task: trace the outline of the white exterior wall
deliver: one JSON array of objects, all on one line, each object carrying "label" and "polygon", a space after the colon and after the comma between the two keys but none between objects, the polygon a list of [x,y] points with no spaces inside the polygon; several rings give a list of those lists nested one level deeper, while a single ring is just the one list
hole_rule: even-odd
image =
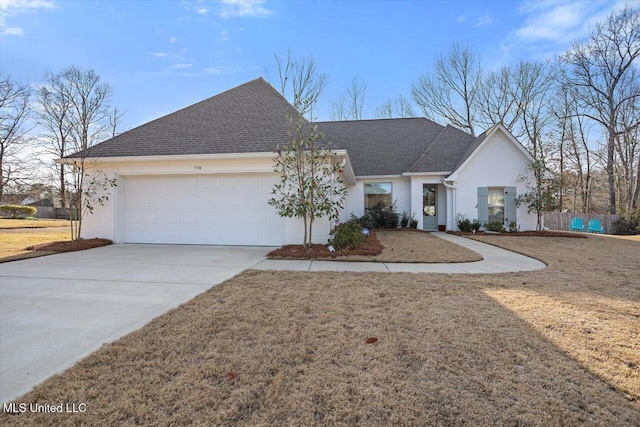
[{"label": "white exterior wall", "polygon": [[[126,176],[155,175],[185,175],[208,174],[245,174],[266,173],[276,175],[273,171],[273,160],[269,157],[261,158],[239,158],[176,160],[171,159],[159,160],[124,161],[114,162],[92,163],[90,167],[104,171],[108,176],[117,178],[116,183],[117,187],[109,189],[109,200],[105,202],[104,206],[95,206],[93,214],[87,213],[83,219],[82,238],[88,238],[98,237],[110,239],[117,243],[123,243],[122,228],[120,222],[124,217],[124,208],[123,203],[118,203],[126,190]],[[302,219],[284,218],[286,230],[283,244],[301,244],[304,231]],[[322,218],[314,222],[313,243],[327,244],[330,229],[328,219]]]},{"label": "white exterior wall", "polygon": [[348,187],[348,194],[344,204],[344,208],[341,218],[342,221],[348,220],[351,213],[359,217],[364,214],[364,200],[365,202],[364,187],[364,183],[383,182],[388,182],[392,183],[392,199],[395,204],[395,210],[400,215],[404,212],[411,213],[410,186],[410,179],[406,177],[380,178],[367,178],[357,177],[356,185]]},{"label": "white exterior wall", "polygon": [[[502,132],[496,132],[469,158],[469,162],[457,171],[455,179],[455,204],[457,208],[457,213],[465,214],[470,220],[478,218],[477,203],[477,187],[499,187],[516,186],[517,195],[524,194],[527,190],[525,182],[521,182],[521,176],[527,173],[527,163],[524,156],[507,138]],[[536,226],[536,214],[527,214],[527,206],[521,206],[517,208],[517,222],[521,230],[534,230]]]}]

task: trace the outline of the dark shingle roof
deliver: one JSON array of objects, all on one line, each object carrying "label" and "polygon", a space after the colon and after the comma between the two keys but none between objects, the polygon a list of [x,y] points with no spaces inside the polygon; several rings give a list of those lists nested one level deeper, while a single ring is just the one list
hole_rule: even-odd
[{"label": "dark shingle roof", "polygon": [[430,143],[419,158],[418,158],[406,172],[433,172],[454,171],[459,163],[463,155],[467,152],[470,142],[474,140],[474,137],[454,127],[447,125]]},{"label": "dark shingle roof", "polygon": [[424,118],[410,118],[406,119],[388,119],[330,122],[318,122],[318,128],[331,143],[333,148],[347,149],[356,176],[383,175],[397,175],[408,171],[417,158],[419,158],[433,140],[442,131],[443,126]]},{"label": "dark shingle roof", "polygon": [[459,159],[456,165],[454,170],[461,166],[464,162],[479,146],[485,139],[488,134],[493,128],[493,127],[487,130],[470,141],[467,149]]},{"label": "dark shingle roof", "polygon": [[277,91],[262,78],[254,80],[185,108],[123,133],[90,148],[87,153],[87,157],[113,157],[200,154],[267,152],[276,151],[276,145],[288,143],[289,124],[286,115],[295,116],[298,112]]},{"label": "dark shingle roof", "polygon": [[[298,112],[277,91],[261,78],[252,81],[123,133],[90,148],[87,153],[87,157],[114,157],[238,153],[275,152],[278,146],[289,143],[288,133],[291,126],[286,116],[296,116]],[[397,175],[407,172],[434,172],[455,171],[485,138],[487,132],[476,138],[451,126],[444,127],[425,118],[408,118],[329,122],[318,122],[318,128],[330,143],[332,148],[347,150],[356,176]]]}]

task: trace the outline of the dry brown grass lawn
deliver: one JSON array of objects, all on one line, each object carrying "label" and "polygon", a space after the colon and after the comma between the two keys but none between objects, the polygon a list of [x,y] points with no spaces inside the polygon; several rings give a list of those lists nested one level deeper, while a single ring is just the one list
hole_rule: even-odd
[{"label": "dry brown grass lawn", "polygon": [[[55,241],[70,241],[70,231],[66,228],[55,227],[57,228],[40,228],[18,229],[0,229],[0,262],[17,257],[27,257],[36,255],[30,250],[25,249],[30,246]],[[38,256],[46,253],[39,253]]]},{"label": "dry brown grass lawn", "polygon": [[[87,403],[86,414],[0,414],[1,425],[134,425],[542,425],[637,425],[640,418],[640,280],[640,243],[593,237],[582,239],[519,237],[484,237],[487,241],[536,256],[550,265],[544,270],[516,274],[470,275],[264,272],[248,271],[208,291],[135,332],[95,352],[74,367],[40,385],[17,402]],[[374,344],[365,344],[371,336],[379,339]]]},{"label": "dry brown grass lawn", "polygon": [[356,255],[344,257],[338,260],[355,261],[370,261],[374,259],[379,262],[429,263],[449,263],[477,261],[482,260],[482,256],[470,250],[434,236],[430,233],[410,231],[396,231],[378,230],[377,235],[383,246],[382,253],[373,257]]},{"label": "dry brown grass lawn", "polygon": [[69,227],[69,221],[67,220],[38,219],[34,220],[18,219],[10,219],[0,218],[0,229],[30,228],[39,228],[62,227]]}]

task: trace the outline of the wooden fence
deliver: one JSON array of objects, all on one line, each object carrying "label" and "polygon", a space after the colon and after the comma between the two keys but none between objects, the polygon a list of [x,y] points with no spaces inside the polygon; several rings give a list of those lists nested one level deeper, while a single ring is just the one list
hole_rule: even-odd
[{"label": "wooden fence", "polygon": [[596,214],[584,214],[565,212],[549,212],[544,214],[544,226],[552,230],[556,230],[569,231],[571,220],[576,217],[581,217],[584,221],[585,229],[590,219],[599,219],[604,227],[606,234],[611,234],[613,231],[613,223],[624,215]]}]

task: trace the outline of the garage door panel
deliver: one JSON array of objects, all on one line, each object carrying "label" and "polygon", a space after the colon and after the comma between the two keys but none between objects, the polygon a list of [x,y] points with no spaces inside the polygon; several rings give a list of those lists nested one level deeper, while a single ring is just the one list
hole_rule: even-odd
[{"label": "garage door panel", "polygon": [[119,199],[123,206],[121,210],[124,218],[120,219],[122,240],[129,243],[174,243],[197,244],[252,245],[282,245],[285,237],[284,220],[278,216],[275,209],[267,204],[272,186],[278,180],[275,174],[220,175],[179,175],[123,177],[126,181],[119,191]]}]

